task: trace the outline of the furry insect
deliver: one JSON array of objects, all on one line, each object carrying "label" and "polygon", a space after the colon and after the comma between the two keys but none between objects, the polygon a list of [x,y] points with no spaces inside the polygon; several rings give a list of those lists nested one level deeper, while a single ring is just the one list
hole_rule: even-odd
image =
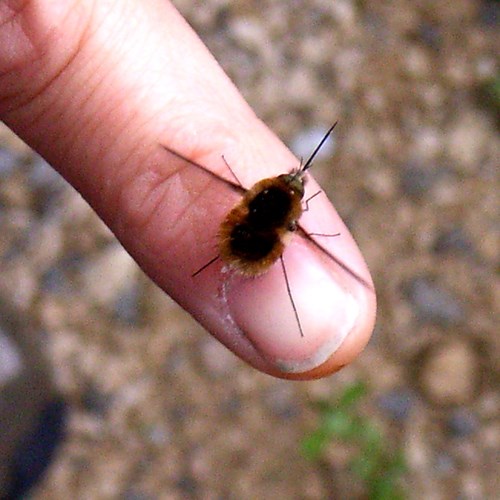
[{"label": "furry insect", "polygon": [[194,278],[212,264],[220,259],[230,268],[244,276],[253,277],[263,274],[279,259],[282,267],[286,287],[298,326],[301,337],[305,337],[293,297],[283,257],[284,250],[293,233],[297,232],[360,283],[369,288],[368,282],[318,243],[312,236],[332,237],[340,234],[331,235],[308,233],[298,223],[303,212],[308,209],[308,202],[322,191],[319,191],[305,201],[305,209],[302,204],[305,192],[306,173],[311,166],[315,157],[336,126],[337,121],[327,132],[306,162],[289,173],[261,180],[248,189],[243,187],[227,162],[225,162],[237,183],[216,174],[207,168],[185,157],[181,154],[165,146],[163,148],[174,155],[224,183],[243,196],[239,203],[230,211],[220,225],[218,249],[220,253],[192,274]]}]

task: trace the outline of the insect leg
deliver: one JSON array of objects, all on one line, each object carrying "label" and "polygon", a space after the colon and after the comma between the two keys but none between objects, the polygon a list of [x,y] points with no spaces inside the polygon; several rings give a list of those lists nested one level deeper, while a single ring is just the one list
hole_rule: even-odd
[{"label": "insect leg", "polygon": [[192,277],[194,277],[201,273],[204,270],[219,259],[220,257],[218,254],[217,256],[213,258],[194,273],[193,272]]},{"label": "insect leg", "polygon": [[221,155],[224,162],[232,175],[236,181],[239,185],[241,187],[244,189],[245,189],[240,181],[231,167],[227,161],[224,155]]},{"label": "insect leg", "polygon": [[322,192],[320,189],[319,191],[318,191],[307,199],[306,199],[304,203],[305,203],[305,207],[303,211],[306,212],[309,210],[309,205],[308,203],[314,198]]},{"label": "insect leg", "polygon": [[331,253],[326,249],[319,243],[307,232],[306,232],[300,224],[297,227],[298,232],[307,240],[309,241],[319,250],[335,263],[342,269],[352,277],[366,288],[370,290],[374,291],[373,285],[337,257]]},{"label": "insect leg", "polygon": [[308,233],[309,236],[313,236],[328,237],[335,237],[340,236],[341,232],[333,234],[314,233]]},{"label": "insect leg", "polygon": [[[309,208],[308,202],[310,201],[322,192],[321,189],[304,201],[306,206],[303,211],[306,212],[310,209]],[[335,237],[340,235],[340,233],[331,234],[317,233],[307,233],[311,236],[331,237]]]},{"label": "insect leg", "polygon": [[292,295],[290,286],[283,257],[284,256],[280,255],[280,260],[285,280],[287,290],[291,303],[294,313],[299,329],[301,337],[304,337],[303,329],[302,328],[299,317],[297,309]]}]

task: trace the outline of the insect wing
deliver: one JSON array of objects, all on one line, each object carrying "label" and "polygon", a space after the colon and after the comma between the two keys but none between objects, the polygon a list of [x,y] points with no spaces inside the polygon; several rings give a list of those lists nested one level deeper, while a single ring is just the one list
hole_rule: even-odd
[{"label": "insect wing", "polygon": [[212,171],[206,167],[190,159],[178,152],[166,146],[162,145],[163,149],[180,159],[197,168],[203,171],[208,174],[212,178],[223,182],[235,192],[241,195],[246,194],[247,190],[237,182],[230,180]]}]

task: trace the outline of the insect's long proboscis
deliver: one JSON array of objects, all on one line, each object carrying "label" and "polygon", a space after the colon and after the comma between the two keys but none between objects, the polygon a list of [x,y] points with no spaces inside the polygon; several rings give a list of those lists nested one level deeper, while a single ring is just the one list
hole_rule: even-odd
[{"label": "insect's long proboscis", "polygon": [[306,162],[302,167],[299,172],[304,172],[309,169],[312,165],[313,161],[317,154],[320,150],[335,128],[338,123],[338,121],[336,121],[325,134],[324,136]]}]

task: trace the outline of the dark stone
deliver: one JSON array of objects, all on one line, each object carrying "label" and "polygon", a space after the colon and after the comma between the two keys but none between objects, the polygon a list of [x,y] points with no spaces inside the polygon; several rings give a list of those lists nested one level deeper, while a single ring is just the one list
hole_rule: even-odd
[{"label": "dark stone", "polygon": [[412,306],[419,320],[447,326],[461,323],[464,319],[464,311],[462,305],[456,297],[446,290],[440,287],[432,278],[426,277],[419,277],[414,279],[405,286],[406,295]]},{"label": "dark stone", "polygon": [[395,420],[402,421],[406,419],[409,415],[415,401],[415,396],[409,389],[399,388],[390,391],[382,395],[378,400],[378,406],[383,410],[386,415]]},{"label": "dark stone", "polygon": [[46,292],[57,293],[61,293],[66,289],[68,285],[68,281],[66,276],[64,272],[59,265],[55,265],[46,270],[43,274],[41,278],[41,286],[42,290]]},{"label": "dark stone", "polygon": [[66,184],[61,175],[48,164],[43,158],[38,155],[34,155],[31,164],[31,170],[29,176],[29,182],[34,189],[47,189],[60,187]]},{"label": "dark stone", "polygon": [[298,402],[294,392],[290,387],[279,382],[277,384],[270,387],[264,391],[263,397],[265,406],[269,409],[271,413],[281,419],[285,420],[295,418],[300,412]]},{"label": "dark stone", "polygon": [[81,273],[83,270],[85,263],[85,256],[80,252],[73,251],[71,252],[66,252],[62,259],[60,260],[59,265],[61,268],[67,271]]},{"label": "dark stone", "polygon": [[456,465],[455,461],[449,454],[445,453],[441,453],[435,457],[435,469],[439,475],[449,475],[456,472]]},{"label": "dark stone", "polygon": [[215,16],[214,25],[215,32],[227,34],[228,30],[228,26],[231,20],[231,8],[228,6],[221,5],[223,6],[218,7]]},{"label": "dark stone", "polygon": [[235,393],[229,396],[222,401],[222,406],[221,408],[224,413],[229,416],[233,416],[236,415],[242,411],[243,406],[241,398]]},{"label": "dark stone", "polygon": [[122,497],[121,496],[122,500],[155,500],[156,497],[154,497],[146,493],[136,490],[138,489],[132,488],[128,488],[124,493]]},{"label": "dark stone", "polygon": [[113,307],[113,312],[116,319],[128,325],[137,326],[140,322],[141,315],[140,312],[140,291],[138,285],[135,283],[121,291],[116,300]]},{"label": "dark stone", "polygon": [[418,34],[421,41],[426,45],[435,50],[439,50],[441,46],[442,42],[442,35],[439,27],[433,24],[424,21],[420,25],[418,29]]},{"label": "dark stone", "polygon": [[480,5],[479,12],[479,18],[482,24],[489,27],[495,28],[498,24],[500,6],[497,0],[483,0]]},{"label": "dark stone", "polygon": [[477,416],[471,411],[465,408],[457,408],[450,414],[447,424],[448,430],[453,437],[461,438],[466,437],[474,433],[479,428],[479,422]]},{"label": "dark stone", "polygon": [[462,228],[458,227],[455,227],[444,231],[437,237],[433,246],[433,250],[437,253],[454,253],[469,254],[473,253],[473,244],[464,232]]},{"label": "dark stone", "polygon": [[28,178],[34,193],[33,202],[33,209],[41,218],[58,206],[58,200],[62,191],[66,184],[63,178],[44,160],[40,156],[36,155],[33,159],[31,164],[32,168]]},{"label": "dark stone", "polygon": [[74,287],[71,278],[70,280],[71,273],[80,273],[84,264],[84,258],[81,253],[73,252],[69,252],[44,272],[41,278],[41,285],[43,290],[52,293],[61,293],[69,291]]},{"label": "dark stone", "polygon": [[423,197],[435,184],[438,178],[437,170],[417,164],[408,164],[402,168],[400,176],[400,185],[402,190],[406,196],[416,199]]},{"label": "dark stone", "polygon": [[184,475],[176,481],[176,485],[179,490],[185,495],[194,496],[197,492],[199,488],[198,483],[195,478],[190,475]]},{"label": "dark stone", "polygon": [[103,393],[99,390],[92,384],[87,384],[82,396],[81,401],[84,409],[89,412],[95,415],[101,416],[105,416],[110,406],[113,398]]},{"label": "dark stone", "polygon": [[9,177],[16,169],[18,165],[19,159],[18,155],[10,149],[6,148],[0,148],[0,179]]},{"label": "dark stone", "polygon": [[190,418],[193,411],[192,407],[187,404],[179,404],[169,409],[169,416],[173,424],[181,424],[187,422]]}]

